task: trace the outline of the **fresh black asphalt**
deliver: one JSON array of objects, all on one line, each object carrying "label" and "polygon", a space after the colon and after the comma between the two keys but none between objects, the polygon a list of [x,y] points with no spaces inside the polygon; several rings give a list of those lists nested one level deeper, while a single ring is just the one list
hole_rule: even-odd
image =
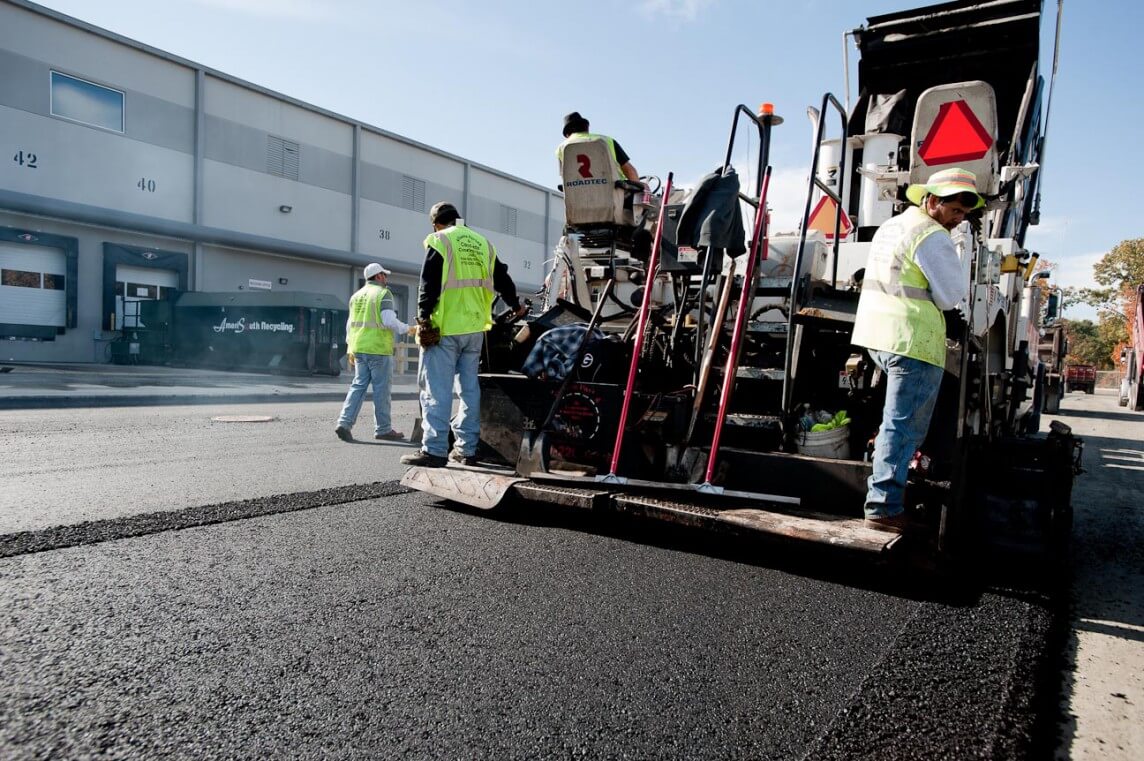
[{"label": "fresh black asphalt", "polygon": [[12,535],[0,542],[0,753],[6,758],[731,758],[1027,758],[1044,746],[1044,665],[1053,658],[1055,615],[1049,603],[1033,595],[993,591],[950,603],[902,593],[887,573],[830,568],[829,556],[767,549],[593,516],[514,513],[501,517],[450,509],[391,483],[284,496]]}]

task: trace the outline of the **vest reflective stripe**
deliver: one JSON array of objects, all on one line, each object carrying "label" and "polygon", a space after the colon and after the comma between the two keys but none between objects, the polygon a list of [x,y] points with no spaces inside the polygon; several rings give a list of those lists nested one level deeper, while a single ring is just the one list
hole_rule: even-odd
[{"label": "vest reflective stripe", "polygon": [[939,233],[946,234],[945,229],[918,207],[913,207],[885,223],[876,234],[872,242],[856,318],[852,342],[856,345],[906,356],[941,367],[945,365],[945,318],[933,302],[929,290],[929,282],[914,260],[918,247],[928,236]]},{"label": "vest reflective stripe", "polygon": [[922,288],[897,284],[888,284],[873,280],[865,280],[863,283],[863,290],[870,289],[876,292],[892,296],[917,299],[930,299],[930,293],[927,288]]},{"label": "vest reflective stripe", "polygon": [[392,298],[389,289],[369,282],[351,296],[349,308],[350,314],[347,324],[347,350],[352,353],[384,355],[392,355],[394,351],[394,337],[392,331],[384,327],[380,320],[384,302]]},{"label": "vest reflective stripe", "polygon": [[614,139],[604,135],[592,133],[574,133],[563,141],[557,148],[555,152],[562,168],[564,150],[566,146],[581,142],[585,142],[593,140],[603,140],[607,145],[611,156],[617,179],[623,180],[627,179],[620,166],[617,155]]},{"label": "vest reflective stripe", "polygon": [[441,295],[430,317],[431,324],[440,330],[442,335],[460,335],[486,331],[491,328],[491,306],[495,297],[494,274],[496,250],[487,239],[463,225],[455,224],[450,227],[432,234],[425,239],[425,246],[439,252],[444,259]]}]

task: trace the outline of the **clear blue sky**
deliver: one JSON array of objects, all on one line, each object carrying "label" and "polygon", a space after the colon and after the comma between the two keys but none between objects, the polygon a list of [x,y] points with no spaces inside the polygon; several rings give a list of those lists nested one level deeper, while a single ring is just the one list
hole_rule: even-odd
[{"label": "clear blue sky", "polygon": [[[554,153],[564,112],[580,110],[596,129],[619,139],[642,174],[676,173],[677,181],[692,181],[721,164],[734,106],[771,101],[787,123],[776,129],[772,154],[776,180],[771,192],[779,229],[792,228],[804,197],[812,131],[804,112],[828,90],[843,98],[842,33],[863,24],[865,17],[926,4],[909,0],[637,0],[625,3],[584,0],[575,4],[522,0],[163,0],[44,0],[50,8],[265,87],[547,186],[557,182]],[[1042,188],[1042,224],[1030,232],[1027,244],[1058,265],[1057,283],[1088,286],[1093,262],[1120,240],[1144,236],[1137,208],[1144,132],[1144,63],[1139,36],[1144,26],[1144,3],[1139,0],[1065,0],[1059,74],[1053,99]],[[1056,0],[1048,0],[1042,56],[1046,73],[1050,65]],[[1092,316],[1079,307],[1067,316]]]}]

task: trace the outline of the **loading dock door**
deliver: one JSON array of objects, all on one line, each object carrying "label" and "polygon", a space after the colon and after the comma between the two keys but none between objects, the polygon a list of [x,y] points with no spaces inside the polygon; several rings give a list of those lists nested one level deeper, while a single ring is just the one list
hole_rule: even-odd
[{"label": "loading dock door", "polygon": [[138,307],[124,306],[138,301],[168,299],[174,298],[179,282],[178,273],[173,270],[134,267],[120,264],[116,266],[116,283],[115,287],[116,303],[116,325],[125,328],[138,327]]},{"label": "loading dock door", "polygon": [[66,256],[64,250],[36,245],[32,246],[4,242],[0,244],[0,324],[48,326],[62,328],[66,326]]}]

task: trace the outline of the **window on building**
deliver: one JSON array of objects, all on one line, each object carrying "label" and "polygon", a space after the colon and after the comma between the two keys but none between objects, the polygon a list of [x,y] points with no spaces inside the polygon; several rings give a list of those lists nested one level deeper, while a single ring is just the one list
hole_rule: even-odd
[{"label": "window on building", "polygon": [[2,269],[0,272],[0,285],[15,287],[37,288],[41,288],[41,273],[36,272],[8,269]]},{"label": "window on building", "polygon": [[501,205],[500,210],[500,231],[513,236],[517,235],[517,209],[509,206]]},{"label": "window on building", "polygon": [[126,294],[128,298],[137,299],[157,300],[159,298],[158,293],[159,286],[148,284],[126,283]]},{"label": "window on building", "polygon": [[56,116],[113,131],[122,133],[125,129],[124,122],[124,102],[125,96],[123,92],[70,76],[52,70],[51,75],[51,113]]},{"label": "window on building", "polygon": [[287,140],[269,134],[267,145],[267,173],[296,181],[299,177],[299,163],[300,147],[299,143]]},{"label": "window on building", "polygon": [[65,290],[65,276],[51,273],[43,273],[43,288],[49,290]]},{"label": "window on building", "polygon": [[425,198],[426,184],[424,180],[419,179],[412,177],[403,175],[402,180],[402,203],[404,208],[420,212],[425,212]]}]

